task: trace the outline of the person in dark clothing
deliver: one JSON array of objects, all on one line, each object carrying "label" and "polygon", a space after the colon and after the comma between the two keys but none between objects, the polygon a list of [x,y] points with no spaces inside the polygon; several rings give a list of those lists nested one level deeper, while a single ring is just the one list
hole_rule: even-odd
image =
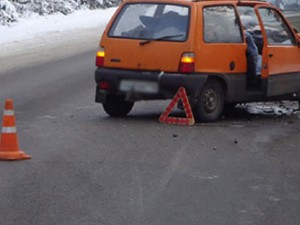
[{"label": "person in dark clothing", "polygon": [[247,77],[248,81],[253,82],[256,80],[258,65],[257,66],[259,56],[258,49],[251,34],[247,31],[246,32],[245,31],[246,35],[247,48],[246,52],[247,60]]}]

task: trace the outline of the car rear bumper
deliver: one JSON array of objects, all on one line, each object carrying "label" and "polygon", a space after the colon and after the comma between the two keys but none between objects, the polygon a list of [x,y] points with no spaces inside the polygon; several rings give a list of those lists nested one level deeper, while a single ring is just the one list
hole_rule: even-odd
[{"label": "car rear bumper", "polygon": [[[96,102],[104,102],[107,94],[111,94],[124,95],[128,100],[133,101],[151,99],[171,99],[175,94],[180,87],[185,87],[188,95],[195,95],[200,90],[207,79],[208,76],[205,74],[190,74],[172,73],[168,73],[160,71],[140,71],[119,69],[103,68],[97,68],[95,72],[95,80],[97,85],[96,92]],[[157,83],[158,89],[156,93],[146,93],[134,91],[124,91],[120,90],[120,85],[123,80],[132,81],[144,82],[148,82]],[[109,83],[109,89],[101,89],[99,83],[104,81]]]}]

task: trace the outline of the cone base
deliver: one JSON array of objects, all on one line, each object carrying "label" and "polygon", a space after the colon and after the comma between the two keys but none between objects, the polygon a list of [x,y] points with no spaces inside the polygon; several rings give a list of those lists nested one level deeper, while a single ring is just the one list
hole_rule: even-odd
[{"label": "cone base", "polygon": [[0,154],[0,160],[12,161],[15,160],[24,160],[32,158],[30,157],[32,156],[28,155],[22,151],[10,152],[5,152],[1,151]]}]

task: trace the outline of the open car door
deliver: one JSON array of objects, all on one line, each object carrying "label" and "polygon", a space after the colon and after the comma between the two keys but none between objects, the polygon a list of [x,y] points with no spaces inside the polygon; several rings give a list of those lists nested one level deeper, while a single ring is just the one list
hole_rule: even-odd
[{"label": "open car door", "polygon": [[300,54],[299,39],[282,14],[275,8],[268,6],[256,6],[255,10],[258,17],[261,28],[261,32],[263,36],[263,41],[264,43],[262,53],[262,66],[261,75],[262,79],[266,81],[266,96],[275,96],[300,92]]}]

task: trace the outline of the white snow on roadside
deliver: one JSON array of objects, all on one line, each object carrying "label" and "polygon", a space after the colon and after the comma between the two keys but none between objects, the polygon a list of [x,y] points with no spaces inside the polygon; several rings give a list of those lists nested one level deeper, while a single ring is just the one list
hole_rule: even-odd
[{"label": "white snow on roadside", "polygon": [[11,42],[20,41],[33,38],[37,36],[47,35],[47,33],[56,32],[54,33],[64,32],[77,29],[96,28],[102,24],[106,24],[109,20],[114,12],[115,12],[116,8],[110,8],[105,10],[101,9],[97,10],[83,10],[77,11],[72,14],[66,16],[61,14],[50,15],[45,17],[37,16],[37,17],[24,20],[20,20],[20,21],[9,26],[0,26],[0,44],[11,43]]},{"label": "white snow on roadside", "polygon": [[97,50],[102,33],[106,25],[112,16],[116,9],[117,8],[108,8],[110,9],[86,10],[80,10],[66,16],[61,14],[50,15],[45,17],[38,16],[30,19],[22,20],[9,26],[0,26],[0,43],[1,47],[0,56],[0,73],[4,73],[11,70],[19,68],[32,66],[60,59],[91,50]]}]

